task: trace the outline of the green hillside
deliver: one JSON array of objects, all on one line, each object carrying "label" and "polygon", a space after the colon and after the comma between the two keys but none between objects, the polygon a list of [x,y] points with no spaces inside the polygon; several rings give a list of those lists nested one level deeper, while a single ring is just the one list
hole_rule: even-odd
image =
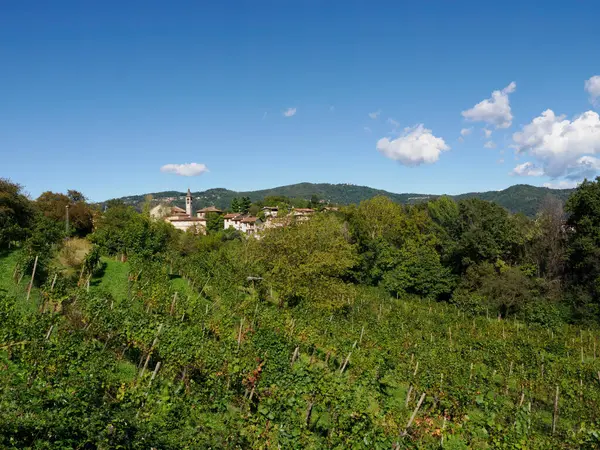
[{"label": "green hillside", "polygon": [[[232,198],[247,196],[254,202],[269,196],[284,196],[292,198],[310,199],[313,194],[328,202],[342,205],[356,203],[381,195],[386,196],[399,203],[414,203],[440,197],[436,194],[408,193],[394,193],[365,186],[359,186],[350,184],[306,183],[295,184],[254,191],[232,191],[221,187],[193,193],[195,208],[213,205],[224,209],[230,206]],[[513,212],[521,212],[529,216],[535,215],[545,197],[550,196],[565,201],[573,190],[569,189],[558,190],[528,185],[516,185],[500,191],[475,192],[451,196],[456,199],[469,198],[478,198],[494,202]],[[185,202],[185,192],[167,191],[151,194],[156,201],[171,199],[173,204],[183,206]],[[123,197],[119,199],[128,204],[139,206],[147,194]]]}]

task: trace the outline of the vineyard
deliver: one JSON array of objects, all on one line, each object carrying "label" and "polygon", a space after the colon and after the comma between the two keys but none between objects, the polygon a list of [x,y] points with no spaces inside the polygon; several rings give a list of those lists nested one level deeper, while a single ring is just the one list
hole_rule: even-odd
[{"label": "vineyard", "polygon": [[[126,263],[102,259],[103,273],[93,278],[89,286],[69,288],[59,280],[40,287],[40,302],[33,311],[19,308],[22,295],[1,295],[0,328],[2,335],[1,357],[0,432],[3,447],[116,448],[122,447],[157,448],[487,448],[595,448],[600,442],[598,415],[600,408],[600,353],[598,333],[565,325],[554,328],[525,326],[521,322],[467,314],[445,304],[408,297],[393,298],[378,289],[360,288],[343,306],[326,315],[323,310],[300,306],[283,310],[262,297],[257,282],[236,278],[235,270],[214,271],[205,266],[181,275],[171,264],[133,259]],[[12,276],[5,266],[3,277]]]},{"label": "vineyard", "polygon": [[[382,196],[334,211],[324,210],[249,238],[235,230],[208,230],[207,235],[178,231],[170,224],[118,202],[96,211],[77,190],[64,194],[44,193],[35,203],[21,193],[19,185],[0,179],[0,436],[1,448],[169,449],[188,448],[275,449],[301,448],[370,449],[434,448],[600,448],[600,181],[583,183],[566,203],[567,216],[554,198],[535,219],[512,214],[495,204],[475,199],[455,201],[445,196],[416,206],[402,206]],[[61,221],[65,205],[70,205],[70,222]]]}]

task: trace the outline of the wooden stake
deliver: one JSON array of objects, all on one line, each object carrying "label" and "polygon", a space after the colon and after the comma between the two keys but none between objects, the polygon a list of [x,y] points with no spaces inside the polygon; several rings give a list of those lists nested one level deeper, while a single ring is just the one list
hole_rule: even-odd
[{"label": "wooden stake", "polygon": [[174,314],[175,306],[178,294],[178,292],[176,291],[173,297],[170,309],[170,315],[172,315]]},{"label": "wooden stake", "polygon": [[34,279],[38,261],[38,256],[35,257],[34,265],[30,282],[28,287],[27,296],[27,301],[29,301],[30,297],[30,295]]},{"label": "wooden stake", "polygon": [[415,367],[414,374],[413,372],[413,377],[416,377],[419,366],[419,361],[417,361]]},{"label": "wooden stake", "polygon": [[52,332],[54,325],[51,325],[51,326],[48,331],[46,335],[45,339],[48,340]]},{"label": "wooden stake", "polygon": [[57,278],[57,273],[55,273],[51,286],[50,291],[53,291]]},{"label": "wooden stake", "polygon": [[361,332],[359,340],[359,346],[362,342],[364,331],[364,326],[362,326]]},{"label": "wooden stake", "polygon": [[150,384],[154,380],[160,368],[161,364],[160,360],[156,365],[151,377]]},{"label": "wooden stake", "polygon": [[143,367],[139,377],[141,379],[143,376],[147,367],[152,353],[158,341],[161,332],[164,324],[160,324],[157,333],[149,350]]},{"label": "wooden stake", "polygon": [[292,366],[298,357],[299,355],[299,346],[297,346],[294,351],[291,362],[291,364]]},{"label": "wooden stake", "polygon": [[426,394],[424,391],[421,396],[417,404],[404,431],[403,435],[405,435],[412,424],[415,418],[417,413],[420,408],[423,401],[425,398]]},{"label": "wooden stake", "polygon": [[343,365],[340,370],[340,375],[344,371],[349,361],[351,354],[351,352],[350,351],[343,364]]},{"label": "wooden stake", "polygon": [[243,322],[243,316],[240,320],[240,324],[238,336],[237,345],[237,349],[239,350],[241,343],[242,334]]},{"label": "wooden stake", "polygon": [[445,415],[444,415],[442,428],[441,439],[441,447],[443,448],[444,439],[444,435],[443,433],[445,429],[446,424],[446,420],[447,420]]},{"label": "wooden stake", "polygon": [[526,392],[522,391],[520,399],[518,406],[520,409],[522,406],[524,401],[525,395],[525,393]]},{"label": "wooden stake", "polygon": [[552,424],[552,434],[555,434],[558,418],[558,410],[559,390],[559,386],[557,385],[556,387],[556,391],[554,403],[553,417]]},{"label": "wooden stake", "polygon": [[405,401],[405,407],[408,407],[410,401],[410,397],[413,389],[413,386],[411,385],[409,385],[409,389],[408,389]]},{"label": "wooden stake", "polygon": [[311,401],[308,406],[307,411],[305,415],[305,425],[308,427],[310,423],[310,419],[314,403],[315,402]]},{"label": "wooden stake", "polygon": [[473,371],[473,364],[471,361],[470,368],[470,372],[469,381],[473,380],[472,379]]}]

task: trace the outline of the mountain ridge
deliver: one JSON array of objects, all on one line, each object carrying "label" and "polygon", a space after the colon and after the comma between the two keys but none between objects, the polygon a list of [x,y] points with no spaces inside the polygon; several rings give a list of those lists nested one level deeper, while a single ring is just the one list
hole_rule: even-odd
[{"label": "mountain ridge", "polygon": [[[344,183],[335,184],[302,182],[294,184],[253,191],[235,191],[224,188],[213,188],[202,191],[193,192],[194,202],[194,208],[198,208],[213,205],[222,209],[228,208],[233,198],[238,197],[248,197],[254,202],[261,200],[269,196],[282,196],[293,198],[309,199],[314,195],[328,202],[344,205],[364,201],[379,195],[384,195],[399,203],[406,204],[412,204],[437,198],[444,194],[402,193],[396,193],[370,187]],[[478,198],[496,203],[514,213],[520,212],[532,217],[537,212],[544,198],[548,196],[557,198],[564,202],[575,189],[553,189],[523,184],[517,184],[502,190],[494,191],[471,192],[448,196],[456,200],[470,198]],[[184,203],[186,193],[177,191],[163,191],[152,193],[120,197],[116,199],[137,207],[142,203],[147,195],[152,195],[155,202],[170,202],[181,207]]]}]

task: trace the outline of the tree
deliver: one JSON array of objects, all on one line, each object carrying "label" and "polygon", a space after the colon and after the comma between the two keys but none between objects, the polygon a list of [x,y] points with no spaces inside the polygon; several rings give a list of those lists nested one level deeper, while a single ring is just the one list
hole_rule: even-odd
[{"label": "tree", "polygon": [[495,265],[488,262],[470,266],[466,272],[454,294],[453,301],[464,309],[468,309],[475,313],[480,313],[487,308],[491,308],[492,313],[498,313],[503,317],[517,313],[529,304],[539,301],[539,291],[535,281],[519,268],[505,265],[501,263]]},{"label": "tree", "polygon": [[144,201],[142,207],[142,211],[144,215],[149,217],[150,216],[150,212],[152,208],[153,196],[152,194],[148,194],[144,197]]},{"label": "tree", "polygon": [[517,224],[518,220],[513,219],[505,209],[496,204],[478,199],[472,198],[458,202],[459,213],[453,238],[456,242],[452,258],[455,269],[462,274],[469,266],[483,262],[495,263],[499,259],[509,263],[517,263],[522,255],[523,247],[523,237]]},{"label": "tree", "polygon": [[224,220],[222,215],[217,213],[208,213],[207,216],[206,229],[208,233],[218,233],[224,229]]},{"label": "tree", "polygon": [[32,225],[34,217],[34,210],[29,199],[22,193],[22,186],[12,182],[8,179],[0,178],[0,249],[5,249],[10,247],[12,242],[25,239]]},{"label": "tree", "polygon": [[559,199],[548,196],[543,200],[541,208],[535,223],[535,234],[532,239],[530,252],[537,267],[539,276],[545,277],[548,280],[559,280],[564,273],[564,268],[566,257],[566,247],[565,216],[562,203]]},{"label": "tree", "polygon": [[99,218],[95,232],[90,236],[90,240],[98,245],[107,254],[137,255],[143,257],[152,258],[157,254],[165,251],[175,235],[175,230],[172,225],[162,221],[153,221],[149,218],[135,211],[134,207],[122,206],[110,208]]},{"label": "tree", "polygon": [[251,260],[255,262],[266,283],[273,288],[279,300],[279,306],[305,301],[327,308],[333,308],[342,304],[349,294],[349,286],[344,283],[344,277],[356,261],[355,249],[348,241],[343,224],[332,215],[318,215],[305,222],[295,223],[287,227],[271,229],[259,240],[251,240]]},{"label": "tree", "polygon": [[79,236],[84,236],[90,233],[93,228],[93,210],[86,202],[85,197],[79,191],[69,190],[67,194],[57,193],[46,191],[39,196],[35,203],[36,207],[40,211],[47,217],[61,223],[65,223],[66,219],[66,207],[69,206],[69,227],[72,232]]},{"label": "tree", "polygon": [[240,212],[240,202],[238,198],[236,197],[232,199],[231,203],[231,207],[230,207],[233,212],[238,213]]},{"label": "tree", "polygon": [[381,285],[392,294],[396,295],[406,292],[424,297],[437,298],[447,295],[452,291],[454,280],[449,269],[443,266],[440,261],[440,256],[433,245],[434,241],[420,241],[409,239],[402,247],[396,251],[389,267],[383,273]]},{"label": "tree", "polygon": [[239,208],[239,212],[244,214],[248,213],[252,203],[249,197],[243,197],[240,201]]},{"label": "tree", "polygon": [[585,180],[570,197],[566,204],[566,211],[570,214],[567,221],[568,237],[568,247],[567,251],[569,280],[572,285],[578,285],[590,295],[596,304],[600,299],[600,176],[594,181]]}]

